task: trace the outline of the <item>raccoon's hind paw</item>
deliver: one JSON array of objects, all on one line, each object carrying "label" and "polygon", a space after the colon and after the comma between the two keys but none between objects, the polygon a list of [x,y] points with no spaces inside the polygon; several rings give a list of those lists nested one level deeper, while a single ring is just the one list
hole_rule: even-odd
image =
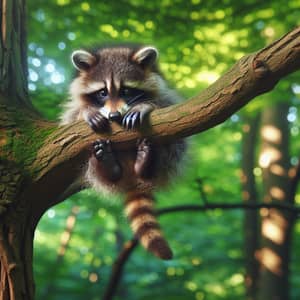
[{"label": "raccoon's hind paw", "polygon": [[151,144],[148,139],[144,138],[138,142],[137,154],[136,159],[134,166],[134,168],[136,175],[143,178],[147,178],[151,177],[152,173],[151,166],[153,155]]},{"label": "raccoon's hind paw", "polygon": [[112,181],[116,181],[120,179],[122,174],[122,170],[120,165],[112,150],[111,144],[111,140],[96,140],[93,144],[94,155],[100,164],[103,171],[108,180]]},{"label": "raccoon's hind paw", "polygon": [[86,120],[89,125],[94,131],[99,132],[107,131],[109,124],[108,120],[98,112],[91,112],[86,116]]},{"label": "raccoon's hind paw", "polygon": [[103,140],[95,140],[97,141],[93,142],[93,148],[95,157],[99,160],[102,160],[105,156],[106,155],[111,154],[112,150],[111,149],[110,141],[108,139],[107,141]]}]

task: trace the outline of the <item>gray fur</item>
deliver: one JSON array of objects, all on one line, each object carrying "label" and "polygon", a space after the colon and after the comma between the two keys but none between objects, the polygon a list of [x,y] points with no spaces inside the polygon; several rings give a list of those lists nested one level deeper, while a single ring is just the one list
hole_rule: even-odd
[{"label": "gray fur", "polygon": [[[99,114],[106,119],[109,114],[109,110],[106,106],[108,102],[117,111],[122,114],[124,127],[132,129],[132,123],[138,118],[142,121],[151,110],[168,106],[181,100],[176,92],[168,88],[166,83],[159,73],[156,60],[158,53],[156,49],[152,47],[119,46],[115,47],[102,48],[89,54],[77,50],[73,56],[73,63],[79,71],[77,76],[70,85],[70,99],[65,106],[61,118],[61,125],[71,124],[79,120],[88,120],[91,115]],[[89,160],[85,176],[88,185],[103,193],[110,193],[119,192],[129,194],[151,194],[156,187],[164,186],[172,179],[177,172],[179,164],[185,151],[185,143],[182,139],[178,141],[163,145],[153,145],[154,157],[151,178],[141,178],[135,174],[134,167],[136,156],[136,149],[125,151],[118,151],[114,152],[122,170],[122,178],[116,182],[109,181],[105,177],[96,158],[92,155]],[[120,101],[120,90],[123,85],[143,91],[143,97],[135,104],[125,103],[121,108],[116,106]],[[90,95],[104,89],[109,92],[109,99],[100,107],[91,100]],[[133,116],[131,121],[126,119],[126,114]]]},{"label": "gray fur", "polygon": [[[97,87],[98,82],[112,81],[113,80],[119,84],[122,82],[135,82],[144,89],[153,92],[153,99],[145,99],[145,103],[152,106],[154,108],[165,107],[180,101],[180,98],[175,91],[168,88],[166,83],[158,71],[157,62],[152,58],[157,56],[157,51],[152,47],[146,47],[137,49],[126,47],[121,47],[103,48],[90,55],[84,53],[87,52],[76,51],[72,57],[80,56],[81,59],[87,61],[97,61],[97,63],[89,69],[81,70],[70,85],[70,100],[65,104],[63,113],[60,118],[62,125],[70,124],[81,119],[86,119],[87,112],[96,110],[98,109],[88,102],[85,96],[85,91],[92,92],[93,86]],[[117,154],[126,174],[124,174],[125,180],[121,180],[118,184],[104,183],[97,175],[95,168],[90,160],[86,174],[86,179],[89,185],[102,192],[125,192],[133,188],[151,190],[157,186],[164,185],[176,172],[180,160],[185,150],[185,143],[182,139],[178,141],[167,145],[157,146],[155,150],[157,154],[157,157],[154,168],[154,180],[145,182],[139,179],[132,180],[132,182],[128,182],[128,178],[132,177],[131,171],[127,171],[126,163],[133,164],[127,161],[134,160],[134,155],[126,153]],[[147,67],[138,65],[135,60],[145,61],[146,55],[151,55],[152,59]],[[133,109],[144,104],[141,103],[130,108]],[[90,57],[93,56],[94,60]]]}]

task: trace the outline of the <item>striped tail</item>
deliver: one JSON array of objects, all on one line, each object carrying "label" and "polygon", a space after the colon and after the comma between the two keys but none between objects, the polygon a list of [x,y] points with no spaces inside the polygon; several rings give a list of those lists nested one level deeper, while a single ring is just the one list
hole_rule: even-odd
[{"label": "striped tail", "polygon": [[129,193],[127,197],[125,204],[125,212],[130,222],[131,227],[134,233],[138,238],[143,247],[158,257],[165,260],[171,259],[173,255],[171,250],[167,242],[164,238],[160,229],[159,224],[154,214],[153,205],[153,200],[152,196],[148,194],[138,193]]}]

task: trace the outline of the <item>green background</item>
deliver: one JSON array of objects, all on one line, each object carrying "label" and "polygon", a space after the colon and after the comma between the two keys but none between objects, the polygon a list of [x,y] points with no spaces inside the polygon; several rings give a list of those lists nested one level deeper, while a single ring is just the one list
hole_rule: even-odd
[{"label": "green background", "polygon": [[[131,41],[154,45],[159,49],[161,69],[171,86],[177,89],[182,96],[187,99],[207,87],[244,55],[258,50],[298,25],[300,21],[300,4],[299,0],[271,1],[197,0],[154,0],[150,1],[132,0],[128,1],[28,0],[28,40],[29,88],[32,101],[47,119],[57,120],[62,105],[68,99],[68,87],[74,71],[69,58],[72,51],[81,47],[96,45],[111,41]],[[202,212],[181,212],[161,216],[160,221],[166,236],[174,251],[175,259],[165,262],[158,260],[139,247],[134,252],[125,268],[116,299],[162,299],[167,300],[188,299],[207,300],[224,299],[244,299],[243,214],[242,210],[228,211],[217,210]],[[107,199],[89,190],[85,190],[50,210],[43,216],[35,235],[35,248],[34,267],[38,299],[50,300],[75,299],[101,299],[111,272],[112,264],[120,248],[120,241],[131,239],[131,233],[122,211],[122,199]],[[290,106],[288,118],[291,132],[292,163],[297,163],[297,157],[300,149],[298,112],[300,89],[299,72],[283,79],[272,92],[257,98],[223,124],[189,139],[189,151],[181,174],[166,191],[160,191],[157,195],[157,208],[181,204],[201,204],[208,202],[238,203],[242,202],[240,182],[242,128],[245,117],[253,116],[267,105],[271,105],[278,101],[286,101]],[[300,260],[296,253],[299,248],[300,222],[295,225],[291,269],[291,299],[300,299]],[[66,249],[63,255],[58,255],[68,219],[73,207],[78,207],[75,224]],[[258,165],[254,170],[257,181],[261,183],[261,170]],[[296,199],[300,204],[300,195]]]}]

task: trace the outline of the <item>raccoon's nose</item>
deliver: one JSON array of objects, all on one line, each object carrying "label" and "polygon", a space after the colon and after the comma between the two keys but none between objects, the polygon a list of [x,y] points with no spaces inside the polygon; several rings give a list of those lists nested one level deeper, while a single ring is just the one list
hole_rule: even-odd
[{"label": "raccoon's nose", "polygon": [[121,120],[121,113],[117,111],[115,112],[110,112],[109,115],[109,120],[118,122],[119,121]]}]

